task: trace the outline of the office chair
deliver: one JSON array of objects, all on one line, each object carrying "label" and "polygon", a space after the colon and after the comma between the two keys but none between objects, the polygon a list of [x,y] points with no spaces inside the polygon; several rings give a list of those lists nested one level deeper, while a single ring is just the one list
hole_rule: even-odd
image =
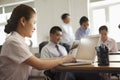
[{"label": "office chair", "polygon": [[68,54],[70,50],[70,45],[69,45],[65,43],[60,43],[61,46],[62,44],[63,48],[64,46]]},{"label": "office chair", "polygon": [[0,45],[0,52],[1,54],[2,45]]},{"label": "office chair", "polygon": [[120,74],[116,73],[111,73],[111,76],[113,76],[117,77],[118,80],[120,80]]},{"label": "office chair", "polygon": [[41,53],[42,48],[49,43],[47,42],[49,41],[44,41],[40,43],[39,46],[39,53]]},{"label": "office chair", "polygon": [[[51,70],[48,70],[44,71],[44,72],[46,79],[47,80],[53,80],[53,76],[51,72],[49,71]],[[40,43],[39,46],[39,52],[40,54],[42,49],[42,48],[49,43],[47,42],[49,41],[44,41]],[[40,56],[41,54],[38,55]]]}]

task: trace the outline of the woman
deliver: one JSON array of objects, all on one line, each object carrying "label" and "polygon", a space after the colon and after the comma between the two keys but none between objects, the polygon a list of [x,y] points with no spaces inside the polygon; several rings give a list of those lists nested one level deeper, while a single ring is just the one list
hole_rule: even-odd
[{"label": "woman", "polygon": [[2,49],[0,56],[0,80],[27,80],[29,74],[32,68],[33,67],[39,70],[45,69],[49,69],[54,67],[60,64],[65,62],[69,62],[74,60],[73,58],[69,56],[65,57],[55,58],[57,59],[44,60],[36,58],[29,50],[28,47],[25,42],[24,38],[27,37],[31,37],[33,32],[34,32],[35,28],[34,26],[35,22],[35,18],[36,14],[34,10],[30,7],[26,5],[20,4],[22,5],[17,6],[13,11],[11,15],[10,19],[9,19],[4,31],[9,34],[10,32],[10,34],[6,39],[5,43],[3,44]]}]

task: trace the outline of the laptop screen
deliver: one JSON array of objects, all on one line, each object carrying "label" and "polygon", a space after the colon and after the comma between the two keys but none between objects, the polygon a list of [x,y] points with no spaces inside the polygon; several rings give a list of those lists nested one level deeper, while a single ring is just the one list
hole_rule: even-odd
[{"label": "laptop screen", "polygon": [[96,55],[95,48],[97,45],[99,40],[99,36],[97,35],[93,35],[95,36],[89,36],[82,38],[81,38],[77,52],[76,57],[76,59],[87,60],[94,60]]}]

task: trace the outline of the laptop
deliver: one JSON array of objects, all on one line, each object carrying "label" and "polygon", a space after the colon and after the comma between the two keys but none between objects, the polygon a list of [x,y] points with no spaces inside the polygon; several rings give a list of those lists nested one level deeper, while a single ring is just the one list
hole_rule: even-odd
[{"label": "laptop", "polygon": [[64,66],[75,65],[79,65],[92,64],[94,61],[96,56],[96,52],[95,47],[97,46],[99,39],[99,35],[91,35],[93,36],[89,36],[82,38],[81,39],[79,42],[79,46],[75,49],[77,50],[73,50],[72,53],[70,50],[70,55],[74,56],[76,58],[76,62],[65,63],[61,64]]}]

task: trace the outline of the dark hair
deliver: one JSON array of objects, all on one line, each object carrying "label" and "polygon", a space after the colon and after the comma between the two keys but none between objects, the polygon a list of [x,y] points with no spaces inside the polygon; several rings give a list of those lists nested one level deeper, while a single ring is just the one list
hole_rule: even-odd
[{"label": "dark hair", "polygon": [[62,20],[66,19],[67,16],[71,16],[67,13],[63,13],[65,14],[62,14],[61,18]]},{"label": "dark hair", "polygon": [[27,20],[29,20],[30,19],[32,14],[35,13],[34,9],[29,6],[22,4],[20,5],[15,8],[14,9],[11,15],[10,19],[7,20],[7,24],[5,26],[4,32],[6,32],[8,34],[13,31],[16,31],[16,29],[18,25],[18,23],[21,17],[23,17]]},{"label": "dark hair", "polygon": [[120,28],[120,24],[119,23],[118,28]]},{"label": "dark hair", "polygon": [[62,32],[62,29],[58,26],[53,26],[50,30],[50,34],[54,34],[58,31]]},{"label": "dark hair", "polygon": [[86,16],[82,16],[80,19],[79,24],[81,25],[85,22],[89,21],[87,17]]},{"label": "dark hair", "polygon": [[108,29],[106,25],[104,25],[99,28],[99,34],[101,30],[105,30],[108,31]]}]

